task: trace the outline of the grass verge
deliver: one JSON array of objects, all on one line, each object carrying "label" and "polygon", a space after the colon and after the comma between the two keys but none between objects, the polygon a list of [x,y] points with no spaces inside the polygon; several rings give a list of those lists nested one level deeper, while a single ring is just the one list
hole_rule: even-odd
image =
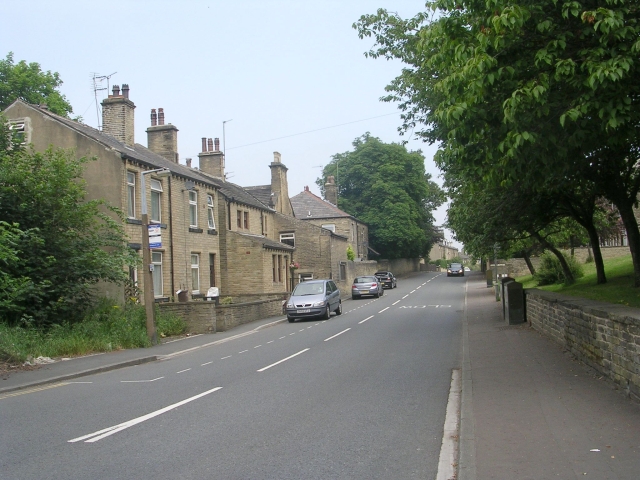
[{"label": "grass verge", "polygon": [[[102,300],[99,305],[89,312],[82,323],[57,325],[45,330],[21,327],[10,327],[0,323],[0,361],[11,364],[22,363],[30,357],[69,357],[123,349],[146,347],[150,346],[146,331],[146,318],[144,306],[138,305],[117,306]],[[158,309],[156,313],[156,326],[159,337],[178,335],[186,331],[186,324],[182,319],[174,314],[163,313]]]},{"label": "grass verge", "polygon": [[522,283],[524,288],[538,288],[543,290],[605,302],[624,305],[632,307],[640,307],[640,289],[633,286],[633,266],[631,254],[605,260],[605,272],[607,279],[607,284],[596,285],[596,278],[595,264],[591,263],[583,264],[584,276],[580,278],[572,285],[557,284],[538,287],[535,281],[531,275],[515,278],[518,282]]}]

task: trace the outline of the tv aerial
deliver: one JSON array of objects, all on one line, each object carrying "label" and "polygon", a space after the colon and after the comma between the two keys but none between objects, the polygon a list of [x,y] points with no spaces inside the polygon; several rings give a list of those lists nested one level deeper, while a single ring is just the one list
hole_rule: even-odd
[{"label": "tv aerial", "polygon": [[[98,124],[98,129],[101,130],[100,118],[99,105],[97,95],[97,91],[109,90],[110,78],[117,73],[117,72],[107,75],[100,75],[94,72],[92,77],[94,94],[96,109],[97,118]],[[106,80],[106,87],[103,86]]]}]

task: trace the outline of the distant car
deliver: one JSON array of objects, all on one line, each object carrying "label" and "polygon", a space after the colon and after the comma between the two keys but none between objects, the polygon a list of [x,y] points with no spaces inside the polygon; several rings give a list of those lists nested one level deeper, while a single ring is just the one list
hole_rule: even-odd
[{"label": "distant car", "polygon": [[295,287],[285,305],[285,313],[289,322],[293,322],[297,319],[318,317],[329,319],[332,311],[341,316],[342,310],[340,292],[333,280],[324,279],[326,280],[311,280],[300,283]]},{"label": "distant car", "polygon": [[452,263],[448,266],[447,271],[447,276],[464,276],[464,269],[461,263]]},{"label": "distant car", "polygon": [[467,272],[471,271],[470,270],[470,268],[468,267],[464,267],[464,271]]},{"label": "distant car", "polygon": [[388,271],[375,272],[374,276],[383,284],[383,287],[387,287],[392,289],[397,287],[397,280],[393,273]]},{"label": "distant car", "polygon": [[384,294],[382,283],[374,276],[359,276],[354,279],[352,286],[352,299],[360,298],[366,295],[370,295],[378,298]]}]

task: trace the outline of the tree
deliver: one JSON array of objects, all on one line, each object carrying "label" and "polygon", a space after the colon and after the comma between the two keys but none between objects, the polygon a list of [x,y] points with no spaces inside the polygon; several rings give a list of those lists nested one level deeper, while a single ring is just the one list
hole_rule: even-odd
[{"label": "tree", "polygon": [[59,115],[67,117],[73,110],[65,96],[58,91],[58,87],[63,83],[57,72],[42,71],[40,65],[34,62],[28,64],[23,60],[14,64],[13,53],[9,52],[4,60],[0,60],[0,111],[5,109],[14,101],[19,98],[31,104],[46,104],[49,110]]},{"label": "tree", "polygon": [[332,161],[323,169],[323,177],[316,182],[322,189],[328,176],[333,175],[339,168],[338,201],[341,209],[366,223],[369,227],[369,237],[372,248],[381,254],[383,258],[411,258],[427,255],[436,238],[437,233],[433,226],[434,220],[432,212],[445,201],[443,192],[425,171],[424,157],[420,151],[409,151],[402,145],[393,143],[387,144],[367,133],[353,142],[354,150],[334,155]]},{"label": "tree", "polygon": [[637,60],[640,49],[640,11],[635,0],[595,0],[557,2],[500,0],[488,2],[437,0],[427,3],[427,10],[406,21],[381,9],[374,15],[363,16],[355,26],[361,37],[374,37],[378,46],[367,55],[401,59],[407,67],[386,89],[391,93],[383,100],[400,102],[405,131],[420,126],[418,133],[427,142],[441,142],[436,161],[445,172],[455,167],[471,178],[479,176],[497,186],[516,185],[542,192],[588,181],[593,183],[595,195],[607,197],[617,208],[627,232],[634,265],[635,285],[640,287],[640,234],[633,210],[640,187],[640,171],[635,167],[640,154],[640,64]]},{"label": "tree", "polygon": [[[71,152],[51,149],[39,154],[30,148],[4,142],[4,148],[0,148],[0,217],[4,222],[0,227],[0,248],[4,261],[0,263],[0,276],[2,283],[0,290],[0,321],[13,325],[24,323],[42,326],[78,320],[91,304],[95,293],[93,287],[100,281],[120,283],[128,277],[122,266],[135,264],[138,256],[128,247],[119,212],[99,200],[85,200],[85,190],[82,175],[86,158],[76,159]],[[2,139],[11,138],[7,126],[3,124]]]}]

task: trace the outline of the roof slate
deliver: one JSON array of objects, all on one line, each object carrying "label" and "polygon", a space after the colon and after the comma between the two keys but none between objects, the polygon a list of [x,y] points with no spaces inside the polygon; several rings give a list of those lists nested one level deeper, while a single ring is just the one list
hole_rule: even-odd
[{"label": "roof slate", "polygon": [[307,190],[299,194],[290,198],[295,217],[301,219],[314,219],[337,218],[355,218],[341,210],[334,205],[324,200]]},{"label": "roof slate", "polygon": [[16,100],[46,116],[51,118],[115,151],[119,152],[124,157],[136,161],[152,168],[167,168],[175,175],[211,186],[218,190],[229,200],[262,210],[274,211],[264,203],[240,186],[209,175],[196,169],[170,161],[140,144],[129,146],[94,128],[79,122],[57,115],[50,111],[24,102],[20,100]]}]

